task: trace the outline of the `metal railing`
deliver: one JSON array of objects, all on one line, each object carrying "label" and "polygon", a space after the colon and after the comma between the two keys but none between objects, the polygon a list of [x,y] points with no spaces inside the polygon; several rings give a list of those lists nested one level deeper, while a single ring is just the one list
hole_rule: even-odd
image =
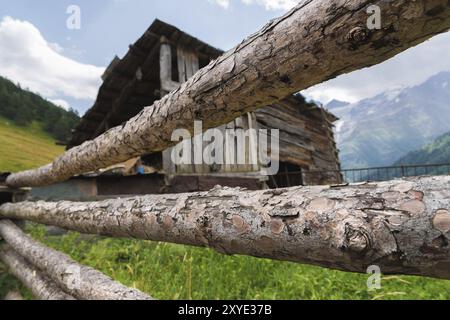
[{"label": "metal railing", "polygon": [[438,175],[450,175],[450,163],[446,163],[442,164],[432,164],[410,165],[404,165],[384,167],[365,168],[357,169],[332,170],[328,171],[303,171],[304,176],[308,178],[325,176],[333,174],[341,174],[345,183],[346,182],[351,183],[369,181],[386,181],[398,178],[419,176]]}]

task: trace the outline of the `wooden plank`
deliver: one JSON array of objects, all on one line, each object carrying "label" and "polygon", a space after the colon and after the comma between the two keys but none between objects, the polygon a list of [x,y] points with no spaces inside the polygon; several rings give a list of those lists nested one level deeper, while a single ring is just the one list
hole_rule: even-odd
[{"label": "wooden plank", "polygon": [[189,78],[187,78],[186,69],[186,60],[187,58],[185,54],[185,51],[183,50],[179,47],[177,47],[177,54],[178,68],[179,80],[182,84],[183,83]]},{"label": "wooden plank", "polygon": [[166,43],[164,38],[161,39],[162,42],[160,48],[160,69],[161,89],[166,92],[171,92],[177,89],[181,84],[172,80],[172,56],[170,44]]},{"label": "wooden plank", "polygon": [[247,114],[248,118],[249,129],[254,131],[254,133],[250,137],[249,153],[249,157],[251,165],[251,171],[260,171],[259,158],[258,150],[259,152],[258,143],[258,126],[256,118],[256,116],[253,112]]},{"label": "wooden plank", "polygon": [[236,154],[235,133],[235,123],[234,121],[226,125],[225,134],[225,162],[224,171],[227,172],[232,172],[233,170],[234,164],[236,164]]},{"label": "wooden plank", "polygon": [[187,52],[186,55],[186,61],[185,59],[186,67],[185,65],[186,71],[186,81],[194,75],[199,69],[199,62],[198,58],[196,54],[192,52]]}]

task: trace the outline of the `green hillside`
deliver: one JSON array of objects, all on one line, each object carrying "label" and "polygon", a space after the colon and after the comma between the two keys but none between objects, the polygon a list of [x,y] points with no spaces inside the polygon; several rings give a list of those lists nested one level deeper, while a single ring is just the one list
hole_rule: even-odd
[{"label": "green hillside", "polygon": [[10,120],[0,117],[0,172],[15,172],[29,169],[49,163],[58,155],[64,151],[64,148],[55,144],[55,139],[47,133],[45,133],[39,124],[35,122],[25,127],[16,125]]},{"label": "green hillside", "polygon": [[7,79],[0,77],[0,117],[6,118],[15,124],[24,127],[31,126],[35,123],[39,123],[41,129],[57,140],[62,141],[67,141],[71,135],[71,131],[79,121],[79,115],[73,110],[67,111],[53,104],[36,94],[24,89]]},{"label": "green hillside", "polygon": [[75,111],[71,110],[67,111],[51,103],[35,93],[23,89],[6,78],[0,77],[0,172],[14,172],[29,169],[49,163],[58,155],[64,151],[63,147],[57,146],[54,141],[67,141],[70,137],[71,131],[79,121],[79,117]]},{"label": "green hillside", "polygon": [[[64,148],[55,144],[55,139],[42,129],[42,125],[35,122],[26,126],[19,126],[10,120],[0,117],[0,172],[15,172],[34,168],[51,162],[55,157],[63,152]],[[14,289],[18,288],[27,298],[31,298],[31,296],[20,283],[11,276],[7,274],[5,266],[0,263],[0,299],[4,297],[10,289]]]},{"label": "green hillside", "polygon": [[450,163],[450,131],[437,139],[432,143],[416,151],[410,153],[396,162],[396,165],[404,165],[427,164],[441,164]]}]

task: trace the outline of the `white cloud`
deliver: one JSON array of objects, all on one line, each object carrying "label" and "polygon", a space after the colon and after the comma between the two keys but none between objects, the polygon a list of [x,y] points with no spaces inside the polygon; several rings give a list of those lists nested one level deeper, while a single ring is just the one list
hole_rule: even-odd
[{"label": "white cloud", "polygon": [[383,63],[370,68],[363,69],[337,78],[311,88],[303,92],[307,96],[319,101],[326,103],[333,99],[341,100],[351,102],[356,102],[365,98],[369,98],[394,88],[414,86],[422,83],[432,76],[442,71],[450,71],[450,59],[445,58],[450,50],[450,32],[438,36],[420,45],[410,49]]},{"label": "white cloud", "polygon": [[15,82],[19,82],[22,86],[49,98],[57,99],[62,96],[78,99],[95,99],[101,82],[101,76],[104,72],[104,68],[77,62],[62,55],[63,49],[57,44],[47,42],[36,27],[29,22],[17,20],[10,17],[4,17],[0,23],[0,75],[4,76]]},{"label": "white cloud", "polygon": [[58,43],[48,43],[49,47],[53,50],[58,53],[62,53],[64,51],[64,47],[63,49]]},{"label": "white cloud", "polygon": [[240,0],[246,4],[255,4],[264,6],[267,10],[288,10],[294,7],[300,1],[296,0]]},{"label": "white cloud", "polygon": [[66,101],[62,99],[48,99],[48,101],[58,106],[67,111],[71,110],[70,109],[70,104]]},{"label": "white cloud", "polygon": [[[238,0],[248,5],[253,5],[253,4],[257,5],[264,6],[266,10],[288,10],[294,7],[299,1],[297,0]],[[215,3],[224,8],[227,9],[229,8],[231,4],[231,0],[209,0],[207,1]]]},{"label": "white cloud", "polygon": [[215,3],[222,7],[226,9],[228,9],[230,5],[230,0],[207,0],[210,2]]}]

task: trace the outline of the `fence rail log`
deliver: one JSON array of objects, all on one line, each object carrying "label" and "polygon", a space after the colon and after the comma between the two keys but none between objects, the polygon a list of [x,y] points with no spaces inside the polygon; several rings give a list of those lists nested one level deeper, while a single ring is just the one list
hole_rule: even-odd
[{"label": "fence rail log", "polygon": [[38,300],[75,300],[75,298],[67,294],[63,291],[51,280],[23,258],[11,249],[4,245],[0,252],[0,260],[4,262],[8,266],[10,273],[19,279],[32,293]]},{"label": "fence rail log", "polygon": [[15,290],[16,291],[11,291],[5,296],[3,300],[8,301],[20,301],[24,300],[24,299],[19,291]]},{"label": "fence rail log", "polygon": [[0,217],[29,220],[84,233],[120,237],[126,237],[214,248],[223,254],[240,254],[310,264],[347,271],[365,273],[369,265],[379,265],[385,274],[408,274],[450,279],[450,176],[425,177],[385,182],[323,187],[299,187],[287,189],[249,192],[245,190],[218,187],[208,192],[177,195],[155,195],[85,203],[63,202],[29,202],[14,204],[6,204],[0,207]]},{"label": "fence rail log", "polygon": [[[446,0],[417,0],[413,1],[397,0],[303,0],[292,10],[282,17],[271,22],[259,31],[202,69],[178,89],[146,109],[122,126],[111,129],[94,140],[72,149],[56,159],[53,163],[38,169],[10,175],[6,181],[10,187],[38,186],[61,182],[74,176],[109,166],[143,154],[162,151],[174,145],[170,138],[175,128],[193,129],[193,120],[203,120],[203,130],[222,125],[250,111],[269,105],[282,99],[288,95],[343,74],[379,63],[438,34],[450,30],[450,2]],[[367,8],[375,4],[381,9],[382,25],[381,30],[368,30],[367,25],[368,15]]]},{"label": "fence rail log", "polygon": [[4,240],[8,243],[11,248],[44,273],[56,283],[62,289],[76,298],[82,300],[151,300],[152,298],[136,289],[129,288],[113,280],[97,270],[79,264],[64,254],[49,248],[33,240],[20,229],[15,224],[8,220],[2,220],[0,223],[0,234]]}]

